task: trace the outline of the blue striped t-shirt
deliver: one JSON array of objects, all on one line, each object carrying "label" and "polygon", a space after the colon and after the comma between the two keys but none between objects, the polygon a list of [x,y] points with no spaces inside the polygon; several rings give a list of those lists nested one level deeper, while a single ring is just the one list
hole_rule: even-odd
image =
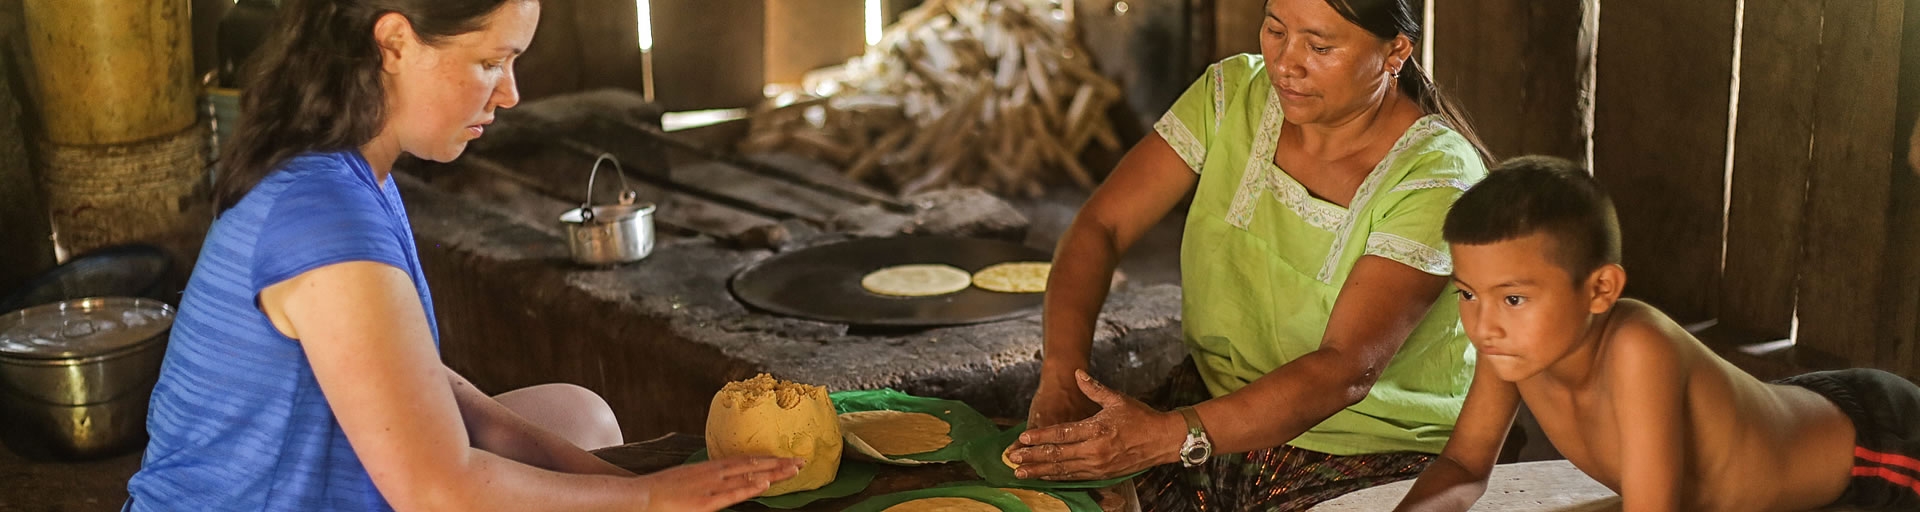
[{"label": "blue striped t-shirt", "polygon": [[358,151],[303,154],[280,166],[213,223],[183,297],[152,400],[147,424],[151,438],[140,470],[129,482],[133,510],[256,511],[391,510],[370,479],[326,401],[299,342],[281,334],[256,305],[262,289],[318,267],[349,261],[373,261],[405,270],[413,279],[430,326],[434,326],[433,308],[405,211],[391,178],[380,184]]}]

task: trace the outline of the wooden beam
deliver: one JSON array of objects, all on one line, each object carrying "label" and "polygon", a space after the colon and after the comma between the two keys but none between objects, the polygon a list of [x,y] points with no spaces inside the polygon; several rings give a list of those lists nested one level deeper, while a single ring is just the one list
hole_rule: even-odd
[{"label": "wooden beam", "polygon": [[1435,4],[1433,38],[1435,82],[1469,114],[1469,121],[1497,159],[1526,154],[1546,154],[1579,161],[1586,160],[1591,96],[1590,82],[1595,30],[1590,12],[1598,7],[1594,0],[1539,2],[1517,2],[1506,0],[1451,0]]},{"label": "wooden beam", "polygon": [[1903,0],[1849,0],[1824,2],[1815,103],[1815,127],[1812,149],[1813,167],[1808,187],[1805,261],[1799,283],[1800,345],[1834,354],[1857,366],[1878,366],[1895,353],[1896,345],[1883,339],[1880,300],[1884,277],[1892,171],[1892,152],[1903,14]]},{"label": "wooden beam", "polygon": [[1814,131],[1816,74],[1806,71],[1821,69],[1818,40],[1821,28],[1821,5],[1817,2],[1752,2],[1745,6],[1742,34],[1739,99],[1734,142],[1734,170],[1730,186],[1725,275],[1720,287],[1719,316],[1722,324],[1753,339],[1735,341],[1742,344],[1787,338],[1790,334],[1795,305],[1795,283],[1800,269],[1807,184],[1813,163],[1810,149]]},{"label": "wooden beam", "polygon": [[1720,276],[1723,207],[1736,0],[1608,0],[1599,17],[1594,134],[1594,173],[1616,202],[1623,238],[1623,262],[1631,275],[1627,294],[1646,299],[1685,323],[1713,318]]}]

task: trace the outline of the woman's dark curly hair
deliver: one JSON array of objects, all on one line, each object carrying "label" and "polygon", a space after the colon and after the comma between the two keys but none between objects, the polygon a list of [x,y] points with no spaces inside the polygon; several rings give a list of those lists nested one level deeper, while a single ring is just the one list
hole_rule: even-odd
[{"label": "woman's dark curly hair", "polygon": [[382,82],[382,56],[373,35],[375,21],[390,12],[404,16],[423,43],[434,45],[445,38],[482,29],[487,16],[508,2],[537,0],[289,0],[280,7],[276,29],[245,70],[240,101],[241,108],[232,140],[221,149],[222,175],[217,177],[214,192],[217,212],[228,210],[279,165],[297,154],[314,151],[333,151],[358,148],[376,136],[385,121],[385,93]]}]

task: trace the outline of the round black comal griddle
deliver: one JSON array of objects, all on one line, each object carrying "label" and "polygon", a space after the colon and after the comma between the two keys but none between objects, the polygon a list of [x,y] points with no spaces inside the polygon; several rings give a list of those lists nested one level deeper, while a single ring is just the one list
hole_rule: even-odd
[{"label": "round black comal griddle", "polygon": [[848,240],[775,255],[747,267],[733,277],[730,287],[736,298],[749,306],[777,314],[852,325],[891,326],[933,326],[978,323],[1014,318],[1035,313],[1042,303],[1042,293],[999,293],[971,287],[955,293],[926,297],[895,297],[871,293],[859,284],[866,274],[891,266],[911,264],[947,264],[971,273],[999,263],[1027,261],[1050,262],[1049,253],[1015,243],[983,239],[927,236]]}]

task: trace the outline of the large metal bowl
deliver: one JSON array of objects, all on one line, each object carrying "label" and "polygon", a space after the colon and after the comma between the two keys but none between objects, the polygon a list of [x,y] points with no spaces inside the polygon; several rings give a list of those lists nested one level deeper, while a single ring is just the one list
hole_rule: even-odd
[{"label": "large metal bowl", "polygon": [[145,421],[149,404],[149,393],[139,393],[96,404],[69,406],[47,404],[8,393],[0,393],[0,413],[5,419],[0,422],[0,437],[11,451],[24,458],[39,460],[78,461],[109,457],[141,448],[147,438]]},{"label": "large metal bowl", "polygon": [[162,302],[140,298],[88,298],[38,306],[0,315],[0,408],[6,412],[0,423],[0,440],[25,457],[73,460],[109,456],[138,446],[145,437],[144,422],[148,399],[157,380],[174,310]]}]

